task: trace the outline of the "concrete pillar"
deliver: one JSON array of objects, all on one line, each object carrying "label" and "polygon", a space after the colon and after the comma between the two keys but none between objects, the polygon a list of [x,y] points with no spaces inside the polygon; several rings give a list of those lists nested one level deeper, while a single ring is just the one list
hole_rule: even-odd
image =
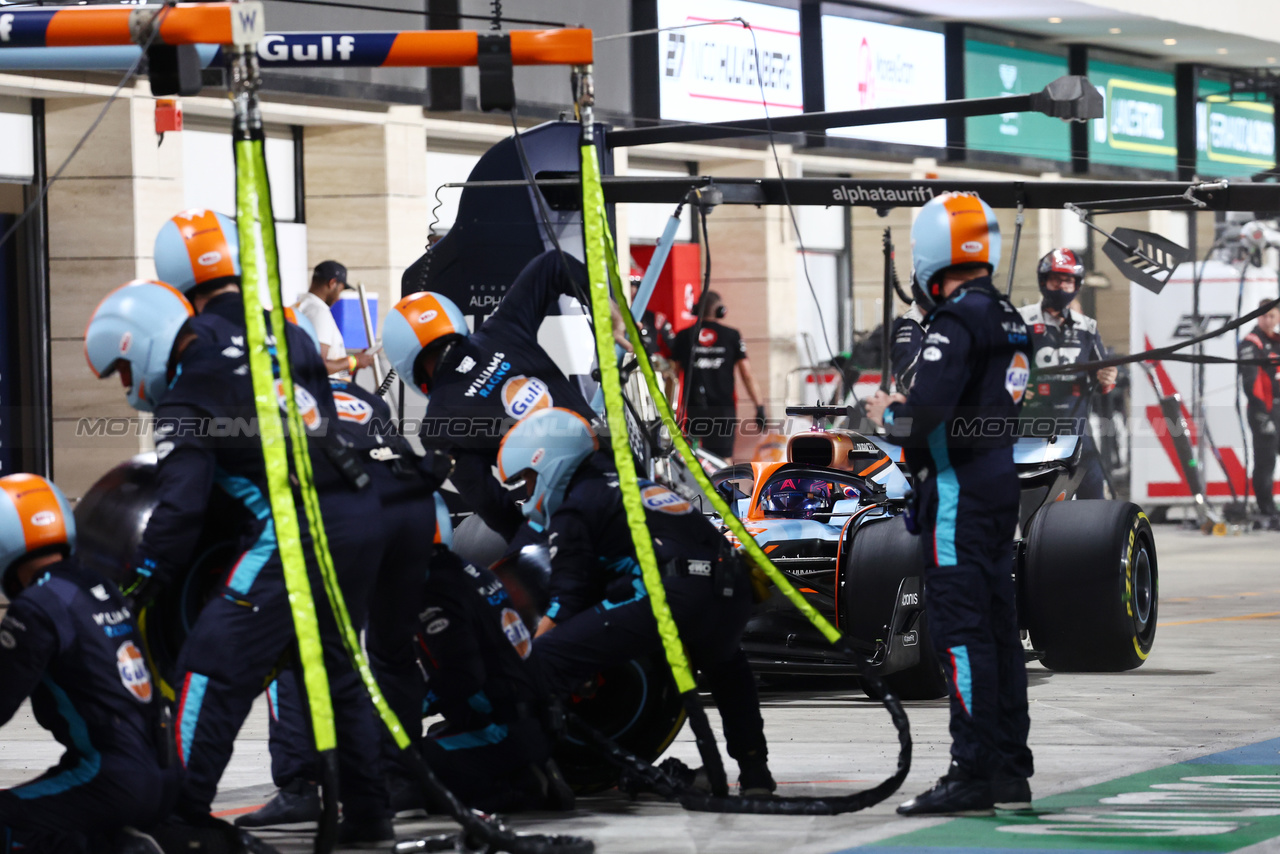
[{"label": "concrete pillar", "polygon": [[384,124],[327,126],[308,126],[305,131],[304,170],[308,235],[308,264],[313,267],[323,259],[336,259],[347,266],[351,282],[362,281],[372,294],[377,294],[379,313],[382,317],[399,298],[401,272],[424,252],[430,211],[427,194],[425,124],[421,107],[389,106]]},{"label": "concrete pillar", "polygon": [[[181,134],[170,134],[157,150],[153,124],[154,102],[143,87],[116,101],[48,195],[54,478],[69,497],[77,497],[110,467],[150,445],[147,425],[127,404],[118,379],[97,380],[88,369],[83,352],[83,333],[91,312],[109,291],[134,278],[155,276],[152,242],[162,222],[182,207]],[[101,99],[49,99],[46,106],[47,154],[52,170],[61,164],[103,108]]]},{"label": "concrete pillar", "polygon": [[[752,370],[761,393],[766,400],[771,418],[782,418],[785,402],[787,374],[798,366],[796,305],[798,299],[810,299],[807,288],[798,278],[794,232],[788,212],[784,206],[755,207],[736,205],[717,208],[708,217],[708,231],[712,262],[711,288],[722,295],[728,311],[726,323],[740,330],[745,341]],[[701,173],[727,177],[776,178],[778,173],[771,159],[766,161],[720,160],[700,162]],[[739,418],[753,417],[750,399],[742,388],[738,388]],[[779,155],[790,178],[796,174],[789,161],[791,153],[789,146],[779,146]],[[748,456],[756,440],[750,437],[739,441],[736,456]]]}]

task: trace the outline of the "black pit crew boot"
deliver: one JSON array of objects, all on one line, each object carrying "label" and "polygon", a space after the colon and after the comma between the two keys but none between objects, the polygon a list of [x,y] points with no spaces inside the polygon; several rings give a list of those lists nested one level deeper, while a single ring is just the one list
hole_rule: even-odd
[{"label": "black pit crew boot", "polygon": [[898,814],[907,816],[922,815],[937,815],[988,816],[994,814],[994,800],[990,781],[972,775],[960,765],[953,761],[947,773],[931,789],[900,805],[897,810]]},{"label": "black pit crew boot", "polygon": [[322,814],[322,806],[317,784],[300,779],[292,781],[277,792],[275,796],[257,811],[237,817],[234,822],[236,826],[254,828],[306,822],[318,822]]},{"label": "black pit crew boot", "polygon": [[1019,811],[1031,809],[1031,789],[1027,778],[1015,776],[1004,776],[998,775],[991,782],[994,805],[996,810]]},{"label": "black pit crew boot", "polygon": [[778,786],[772,777],[766,762],[739,763],[740,773],[738,782],[741,797],[768,797],[772,795]]},{"label": "black pit crew boot", "polygon": [[338,828],[338,843],[343,846],[362,848],[374,848],[391,847],[395,840],[393,825],[391,818],[382,817],[360,820],[344,818]]}]

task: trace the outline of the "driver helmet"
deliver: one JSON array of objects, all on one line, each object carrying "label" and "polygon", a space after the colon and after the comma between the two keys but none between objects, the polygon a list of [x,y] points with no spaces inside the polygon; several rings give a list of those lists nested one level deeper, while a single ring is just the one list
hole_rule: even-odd
[{"label": "driver helmet", "polygon": [[173,285],[184,294],[204,285],[217,286],[239,282],[241,274],[237,225],[234,218],[207,209],[190,209],[177,214],[163,225],[155,240],[154,255],[158,278]]},{"label": "driver helmet", "polygon": [[597,437],[589,424],[583,417],[568,409],[549,407],[529,415],[512,428],[502,440],[497,460],[500,480],[511,486],[524,482],[526,496],[521,508],[523,514],[537,530],[544,530],[563,500],[570,480],[581,464],[599,447]]},{"label": "driver helmet", "polygon": [[441,294],[430,292],[419,292],[405,297],[398,302],[389,313],[383,327],[382,344],[385,354],[406,384],[425,395],[429,395],[431,380],[421,368],[420,358],[427,352],[446,347],[469,336],[469,330],[465,316],[452,300]]},{"label": "driver helmet", "polygon": [[788,476],[767,485],[762,492],[761,499],[762,508],[766,513],[786,518],[812,518],[813,516],[831,512],[834,503],[833,492],[830,482],[819,478]]},{"label": "driver helmet", "polygon": [[130,406],[139,411],[153,411],[169,384],[168,369],[172,349],[181,328],[194,313],[192,306],[177,289],[163,282],[136,280],[119,287],[106,296],[93,312],[84,334],[86,360],[95,376],[101,379],[119,370]]},{"label": "driver helmet", "polygon": [[69,503],[59,488],[52,482],[38,475],[19,473],[0,478],[0,588],[11,599],[20,592],[15,578],[9,572],[18,561],[28,556],[59,551],[65,556],[73,553],[75,538],[75,519]]},{"label": "driver helmet", "polygon": [[1001,240],[999,226],[993,210],[975,194],[955,192],[943,194],[932,199],[921,208],[911,230],[913,273],[912,289],[915,298],[927,314],[943,301],[941,286],[942,273],[950,267],[977,265],[985,267],[990,275],[998,267],[1001,254]]},{"label": "driver helmet", "polygon": [[[1074,250],[1066,248],[1059,248],[1051,251],[1040,259],[1037,270],[1039,286],[1045,307],[1061,312],[1078,296],[1085,272],[1084,267]],[[1049,289],[1047,285],[1050,276],[1055,274],[1071,276],[1075,284],[1071,290]]]}]

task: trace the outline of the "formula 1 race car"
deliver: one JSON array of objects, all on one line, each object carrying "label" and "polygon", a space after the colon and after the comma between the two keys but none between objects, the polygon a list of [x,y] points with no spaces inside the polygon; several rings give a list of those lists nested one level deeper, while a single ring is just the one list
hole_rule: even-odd
[{"label": "formula 1 race car", "polygon": [[[908,532],[902,519],[910,487],[897,447],[850,430],[817,429],[790,437],[783,462],[740,464],[716,472],[711,481],[779,569],[868,656],[875,670],[905,699],[943,697],[947,688],[928,637],[922,540]],[[1156,628],[1158,581],[1155,542],[1148,519],[1136,505],[1119,501],[1071,500],[1081,477],[1078,437],[1062,437],[1020,440],[1013,450],[1023,494],[1011,569],[1016,579],[1020,625],[1030,636],[1029,655],[1055,671],[1120,671],[1140,667],[1151,650]],[[757,608],[742,641],[757,674],[851,674],[850,664],[777,592]],[[790,415],[828,416],[843,411],[811,407],[788,409]]]}]

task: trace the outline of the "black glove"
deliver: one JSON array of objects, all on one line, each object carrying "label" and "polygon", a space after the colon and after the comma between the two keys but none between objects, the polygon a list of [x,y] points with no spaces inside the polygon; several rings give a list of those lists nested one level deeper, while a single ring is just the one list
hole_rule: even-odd
[{"label": "black glove", "polygon": [[766,428],[766,408],[762,405],[757,405],[754,422],[760,433],[764,432]]},{"label": "black glove", "polygon": [[454,466],[453,458],[447,454],[433,450],[428,450],[424,456],[418,459],[418,470],[432,491],[438,490],[452,473]]}]

